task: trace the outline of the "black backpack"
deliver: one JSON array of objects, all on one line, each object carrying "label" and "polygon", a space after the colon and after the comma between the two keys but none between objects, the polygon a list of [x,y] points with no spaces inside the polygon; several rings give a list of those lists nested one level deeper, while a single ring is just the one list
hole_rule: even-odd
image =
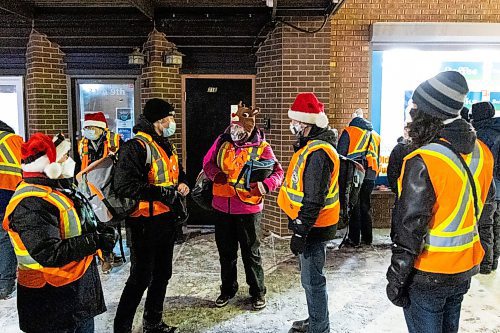
[{"label": "black backpack", "polygon": [[352,210],[357,203],[358,202],[359,194],[365,175],[365,170],[361,164],[353,160],[339,154],[340,163],[339,178],[339,190],[340,212],[340,217],[337,226],[337,231],[347,227]]},{"label": "black backpack", "polygon": [[194,187],[191,191],[191,196],[194,201],[202,208],[209,211],[213,211],[212,205],[212,201],[213,197],[212,188],[213,182],[208,178],[203,170],[198,174]]}]

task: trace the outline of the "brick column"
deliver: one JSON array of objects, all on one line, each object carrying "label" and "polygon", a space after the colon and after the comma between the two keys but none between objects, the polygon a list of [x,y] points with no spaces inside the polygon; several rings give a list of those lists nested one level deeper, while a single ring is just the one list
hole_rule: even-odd
[{"label": "brick column", "polygon": [[27,73],[26,78],[26,92],[27,108],[28,130],[30,135],[36,132],[42,132],[51,135],[61,132],[68,136],[69,134],[69,120],[67,98],[67,77],[65,73],[66,65],[63,59],[64,54],[60,49],[58,45],[48,40],[46,35],[37,32],[33,30],[30,35],[29,40],[27,45],[26,58]]},{"label": "brick column", "polygon": [[179,157],[182,155],[181,148],[181,140],[183,128],[181,110],[182,110],[181,101],[181,83],[180,70],[178,66],[167,66],[163,64],[163,54],[175,46],[175,45],[167,40],[165,34],[154,29],[149,35],[147,40],[144,45],[144,51],[150,61],[142,68],[141,81],[141,106],[143,107],[147,100],[154,98],[164,99],[173,105],[176,111],[175,120],[177,124],[177,130],[172,139],[178,150]]},{"label": "brick column", "polygon": [[[330,51],[331,25],[327,24],[320,32],[313,34],[302,33],[287,26],[279,25],[270,35],[257,54],[256,103],[261,109],[263,113],[271,119],[271,129],[267,131],[267,138],[285,171],[293,154],[292,144],[296,138],[290,133],[289,126],[290,121],[287,112],[299,92],[314,92],[325,105],[325,112],[329,113]],[[282,213],[276,203],[277,191],[266,198],[262,224],[264,228],[281,235],[289,234],[286,215]],[[285,20],[305,29],[313,30],[321,26],[323,22],[321,18],[293,17],[287,17]]]}]

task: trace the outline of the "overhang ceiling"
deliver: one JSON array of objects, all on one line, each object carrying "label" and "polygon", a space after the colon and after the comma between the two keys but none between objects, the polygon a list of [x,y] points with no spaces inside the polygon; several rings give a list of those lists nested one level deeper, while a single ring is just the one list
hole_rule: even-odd
[{"label": "overhang ceiling", "polygon": [[[243,55],[250,59],[255,52],[257,45],[264,40],[267,30],[271,28],[273,8],[267,7],[265,0],[117,0],[111,1],[99,0],[0,0],[0,53],[20,54],[25,52],[27,41],[32,27],[41,33],[46,34],[51,41],[58,43],[66,54],[100,53],[105,54],[128,54],[136,47],[141,47],[153,27],[166,34],[168,39],[177,45],[180,51],[187,55],[186,60],[191,57],[193,61],[220,62],[221,53],[230,61],[237,55],[240,62]],[[276,17],[295,16],[322,16],[333,9],[339,0],[276,0]]]}]

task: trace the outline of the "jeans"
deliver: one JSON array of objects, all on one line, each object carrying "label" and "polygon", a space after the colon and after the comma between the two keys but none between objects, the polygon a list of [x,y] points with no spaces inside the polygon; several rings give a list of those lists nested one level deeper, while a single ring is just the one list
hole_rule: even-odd
[{"label": "jeans", "polygon": [[246,277],[246,281],[249,286],[249,292],[252,297],[264,296],[266,293],[266,288],[264,282],[264,273],[261,260],[259,234],[261,213],[251,214],[242,214],[234,215],[218,212],[215,227],[215,238],[219,254],[221,270],[221,293],[225,295],[232,296],[238,291],[237,272],[238,244],[239,244]]},{"label": "jeans", "polygon": [[93,333],[95,332],[94,323],[94,319],[93,317],[86,320],[79,324],[76,328],[53,331],[51,332],[53,333]]},{"label": "jeans", "polygon": [[[0,225],[0,296],[8,296],[13,290],[15,286],[16,275],[17,261],[12,244],[9,237],[8,233]],[[3,214],[0,215],[1,221],[3,220]]]},{"label": "jeans", "polygon": [[464,296],[469,289],[471,279],[454,284],[444,285],[412,282],[409,287],[409,293],[410,305],[403,309],[409,333],[451,333],[458,332],[461,306]]},{"label": "jeans", "polygon": [[304,253],[299,256],[301,268],[301,282],[305,291],[308,309],[309,319],[309,324],[308,333],[329,333],[330,327],[328,305],[328,297],[326,285],[326,278],[323,272],[326,258],[326,242],[321,243],[307,244],[305,248]]},{"label": "jeans", "polygon": [[168,282],[172,275],[172,264],[175,236],[175,226],[170,214],[162,214],[151,218],[147,217],[129,218],[126,222],[130,232],[131,242],[131,262],[130,275],[121,296],[114,321],[114,332],[130,332],[136,310],[146,289],[148,290],[144,308],[143,318],[145,323],[152,325],[160,323],[162,319],[164,301]]},{"label": "jeans", "polygon": [[371,206],[371,196],[374,186],[374,180],[365,180],[363,182],[360,190],[358,203],[354,206],[351,218],[349,222],[349,232],[348,237],[353,243],[360,244],[360,233],[361,235],[361,240],[366,244],[371,244],[373,239],[372,232],[372,220],[370,212]]}]

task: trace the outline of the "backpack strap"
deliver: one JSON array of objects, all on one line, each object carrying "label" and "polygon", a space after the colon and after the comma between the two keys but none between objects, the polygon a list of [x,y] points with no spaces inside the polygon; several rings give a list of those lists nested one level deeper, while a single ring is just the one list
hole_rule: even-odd
[{"label": "backpack strap", "polygon": [[152,162],[152,153],[150,145],[142,139],[136,138],[141,145],[146,149],[146,160],[145,165],[148,169],[151,166]]}]

